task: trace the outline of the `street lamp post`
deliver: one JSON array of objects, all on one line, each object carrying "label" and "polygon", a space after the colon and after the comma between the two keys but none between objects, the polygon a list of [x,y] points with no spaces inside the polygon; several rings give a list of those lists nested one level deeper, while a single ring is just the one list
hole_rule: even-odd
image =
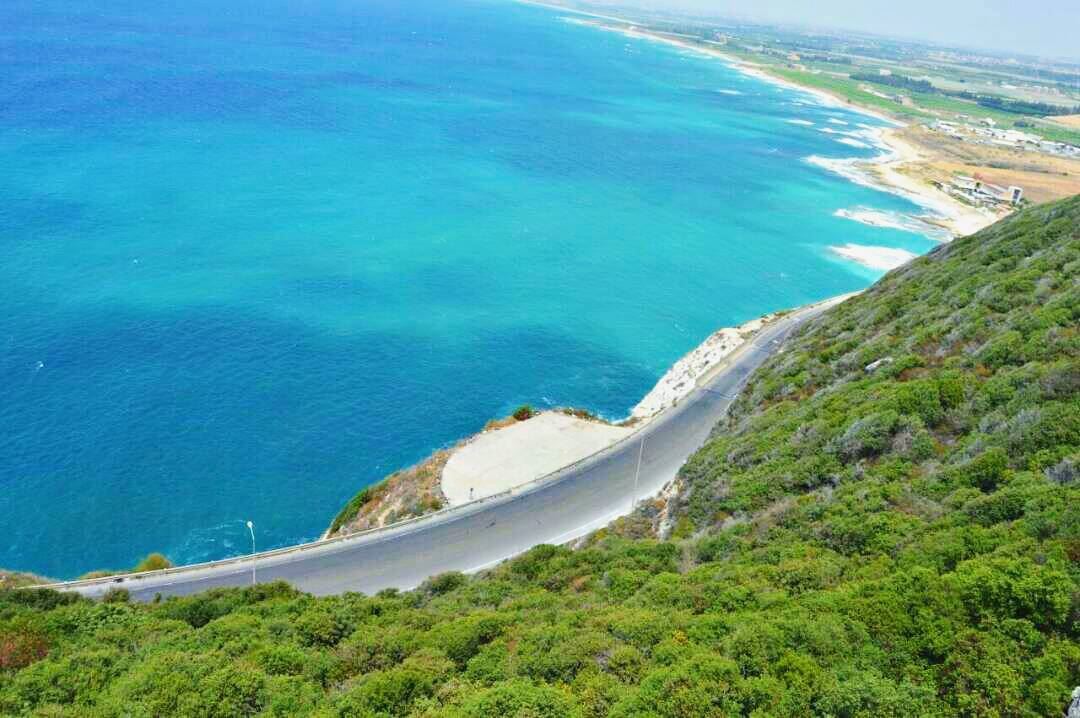
[{"label": "street lamp post", "polygon": [[256,579],[255,538],[253,528],[253,522],[249,520],[246,523],[251,535],[252,545],[252,585],[256,585]]}]

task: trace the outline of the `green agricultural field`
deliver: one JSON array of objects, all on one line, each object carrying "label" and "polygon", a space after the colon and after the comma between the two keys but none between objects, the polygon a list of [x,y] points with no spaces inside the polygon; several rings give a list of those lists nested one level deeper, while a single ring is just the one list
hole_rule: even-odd
[{"label": "green agricultural field", "polygon": [[[779,66],[769,67],[770,72],[779,77],[804,86],[827,91],[858,105],[913,119],[931,119],[930,114],[915,107],[906,106],[894,100],[879,97],[860,88],[863,83],[844,77],[821,73],[816,73]],[[885,94],[896,94],[894,90],[890,92],[888,87],[879,89]]]},{"label": "green agricultural field", "polygon": [[0,590],[0,716],[391,716],[532,718],[774,716],[1061,716],[1080,668],[1080,197],[1024,210],[972,237],[938,247],[816,320],[754,375],[732,412],[682,471],[683,487],[674,502],[678,539],[628,538],[651,524],[643,515],[600,532],[580,550],[544,545],[478,578],[445,574],[410,592],[313,598],[279,583],[132,606],[120,592],[100,604],[42,590]]},{"label": "green agricultural field", "polygon": [[[866,108],[879,110],[905,119],[927,121],[935,118],[954,119],[959,115],[992,119],[998,126],[1006,128],[1017,127],[1026,131],[1039,135],[1048,140],[1064,142],[1080,146],[1080,132],[1048,123],[1041,117],[1012,113],[980,105],[970,100],[939,94],[901,89],[884,84],[872,86],[879,92],[890,95],[900,94],[910,98],[914,106],[904,105],[894,100],[879,97],[860,88],[872,83],[850,79],[850,74],[875,73],[884,65],[879,61],[862,60],[846,65],[817,61],[805,62],[806,69],[798,69],[774,56],[753,52],[733,47],[725,47],[724,52],[743,60],[761,65],[774,75],[803,86],[826,91]],[[918,76],[924,74],[920,68],[893,66],[895,71],[908,76]],[[958,76],[965,74],[957,70]]]},{"label": "green agricultural field", "polygon": [[1080,131],[1036,121],[1034,127],[1030,128],[1021,128],[1032,132],[1041,136],[1047,140],[1068,143],[1076,146],[1080,146]]}]

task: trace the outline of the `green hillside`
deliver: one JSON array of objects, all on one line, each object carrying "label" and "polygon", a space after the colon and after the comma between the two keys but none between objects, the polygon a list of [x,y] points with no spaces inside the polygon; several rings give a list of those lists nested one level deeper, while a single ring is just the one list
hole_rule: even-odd
[{"label": "green hillside", "polygon": [[627,539],[644,521],[623,522],[578,550],[542,546],[476,580],[449,573],[413,592],[315,599],[278,584],[135,607],[118,595],[98,604],[42,591],[0,591],[0,714],[55,716],[489,716],[531,718],[574,716],[1060,716],[1080,675],[1080,197],[1026,210],[978,234],[937,249],[825,315],[757,373],[728,420],[685,468],[675,540]]}]

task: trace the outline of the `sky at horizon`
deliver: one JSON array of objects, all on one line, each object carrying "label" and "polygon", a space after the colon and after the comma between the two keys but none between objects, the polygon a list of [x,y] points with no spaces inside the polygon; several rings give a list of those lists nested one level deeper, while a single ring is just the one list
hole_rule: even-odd
[{"label": "sky at horizon", "polygon": [[1028,3],[1009,0],[955,0],[943,3],[938,0],[907,0],[903,3],[859,0],[819,0],[811,4],[800,0],[589,0],[591,5],[689,12],[703,15],[865,32],[959,46],[1035,55],[1046,58],[1080,59],[1080,0],[1034,0]]}]

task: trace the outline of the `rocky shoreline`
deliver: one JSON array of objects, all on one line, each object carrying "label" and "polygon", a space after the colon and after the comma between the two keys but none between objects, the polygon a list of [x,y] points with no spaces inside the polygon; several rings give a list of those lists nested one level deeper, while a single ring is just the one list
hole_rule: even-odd
[{"label": "rocky shoreline", "polygon": [[[559,408],[536,413],[531,410],[488,423],[481,431],[437,451],[422,462],[396,472],[359,492],[340,512],[323,535],[323,539],[372,529],[484,498],[543,477],[588,456],[623,438],[684,398],[746,344],[763,328],[788,312],[773,312],[737,326],[720,328],[673,365],[632,410],[628,418],[610,423],[582,409]],[[464,465],[447,475],[446,467],[457,456]],[[850,293],[816,304],[837,303],[849,297]],[[462,476],[470,476],[463,485]]]}]

